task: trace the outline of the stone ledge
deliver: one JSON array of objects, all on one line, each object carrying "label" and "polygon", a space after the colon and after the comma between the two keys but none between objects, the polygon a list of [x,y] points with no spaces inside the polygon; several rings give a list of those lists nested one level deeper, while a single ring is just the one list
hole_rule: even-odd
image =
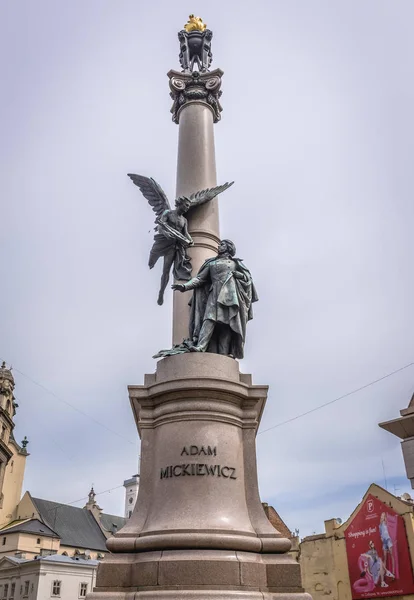
[{"label": "stone ledge", "polygon": [[[86,600],[263,600],[264,596],[268,600],[273,599],[272,595],[268,596],[259,591],[241,590],[222,589],[198,590],[193,588],[189,590],[184,589],[166,590],[154,590],[131,592],[125,592],[106,590],[108,591],[98,591],[88,595]],[[305,595],[297,596],[288,600],[309,600]],[[280,600],[285,600],[285,598],[280,598]]]},{"label": "stone ledge", "polygon": [[97,591],[114,592],[122,589],[127,592],[177,588],[206,589],[214,590],[217,585],[220,589],[265,590],[274,593],[302,593],[300,567],[290,556],[266,555],[244,552],[196,550],[182,551],[171,551],[119,555],[100,564],[97,579]]},{"label": "stone ledge", "polygon": [[121,591],[121,588],[95,591],[91,594],[88,594],[86,600],[312,600],[312,597],[306,593],[296,593],[282,592],[262,591],[236,588],[214,589],[214,585],[209,589],[202,589],[195,587],[189,589],[178,586],[174,589],[150,589],[143,591],[138,590],[130,591]]}]

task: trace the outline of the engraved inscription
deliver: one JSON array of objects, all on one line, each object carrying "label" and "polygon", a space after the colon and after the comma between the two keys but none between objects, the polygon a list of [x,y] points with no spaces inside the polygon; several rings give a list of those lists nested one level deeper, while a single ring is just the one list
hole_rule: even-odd
[{"label": "engraved inscription", "polygon": [[189,446],[184,446],[181,452],[181,456],[185,455],[188,456],[202,456],[200,455],[209,456],[216,456],[217,452],[216,447],[207,446],[207,447],[203,446],[199,447],[195,445]]},{"label": "engraved inscription", "polygon": [[174,477],[189,476],[214,476],[232,479],[237,479],[236,470],[234,467],[224,466],[218,465],[220,464],[211,465],[200,463],[191,463],[187,464],[171,465],[160,469],[160,479],[165,479]]},{"label": "engraved inscription", "polygon": [[[213,465],[202,463],[179,464],[162,467],[160,471],[160,479],[167,479],[176,477],[191,476],[198,476],[221,477],[225,479],[237,480],[236,468],[225,465],[217,464]],[[208,446],[188,445],[183,447],[180,456],[217,456],[217,446]]]}]

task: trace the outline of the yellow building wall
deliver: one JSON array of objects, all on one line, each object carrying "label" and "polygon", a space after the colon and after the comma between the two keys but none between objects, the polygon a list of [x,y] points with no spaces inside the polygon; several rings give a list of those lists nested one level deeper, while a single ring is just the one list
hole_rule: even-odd
[{"label": "yellow building wall", "polygon": [[334,589],[335,589],[334,564],[334,553],[332,539],[322,536],[314,536],[302,542],[299,561],[301,566],[302,580],[302,584],[305,590],[311,594],[315,600],[321,599],[325,596],[331,596],[335,599]]},{"label": "yellow building wall", "polygon": [[9,445],[10,450],[14,453],[6,467],[3,488],[3,495],[4,495],[2,508],[0,510],[0,527],[2,527],[17,517],[17,507],[19,503],[21,495],[26,461],[26,456],[18,453],[15,445],[11,442]]},{"label": "yellow building wall", "polygon": [[[17,552],[22,552],[27,559],[33,558],[41,553],[41,550],[51,551],[55,551],[59,552],[60,540],[56,538],[36,536],[38,535],[19,533],[8,534],[5,532],[1,532],[5,535],[0,535],[0,556],[13,555]],[[3,545],[4,537],[7,543]],[[40,539],[40,544],[36,543],[38,539]]]},{"label": "yellow building wall", "polygon": [[26,492],[23,497],[20,501],[17,508],[17,513],[16,518],[20,520],[24,519],[35,518],[41,518],[30,496],[29,492]]},{"label": "yellow building wall", "polygon": [[[15,533],[14,534],[4,535],[0,532],[0,556],[10,555],[14,555],[18,545],[19,534]],[[5,537],[6,542],[4,545],[3,541]]]},{"label": "yellow building wall", "polygon": [[[65,552],[71,557],[75,555],[76,550],[83,552],[84,549],[61,545],[59,539],[34,534],[17,533],[7,534],[7,530],[0,533],[0,557],[5,556],[14,556],[16,552],[21,552],[25,558],[29,559],[39,555],[43,552],[48,552],[62,554]],[[90,550],[90,558],[94,559],[98,559],[98,552]]]}]

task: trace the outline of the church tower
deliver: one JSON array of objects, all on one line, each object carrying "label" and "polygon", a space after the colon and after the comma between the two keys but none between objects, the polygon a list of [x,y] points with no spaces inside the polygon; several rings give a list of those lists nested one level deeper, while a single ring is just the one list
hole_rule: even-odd
[{"label": "church tower", "polygon": [[100,522],[100,517],[102,512],[102,508],[98,505],[96,499],[96,495],[94,491],[93,484],[88,495],[88,501],[84,507],[84,509],[88,509],[93,515],[97,521],[99,524]]},{"label": "church tower", "polygon": [[15,426],[14,417],[18,406],[13,395],[15,384],[11,369],[7,368],[4,361],[0,368],[0,526],[8,523],[16,516],[15,512],[21,496],[26,460],[28,453],[26,447],[28,443],[26,436],[20,445],[16,442],[13,432]]}]

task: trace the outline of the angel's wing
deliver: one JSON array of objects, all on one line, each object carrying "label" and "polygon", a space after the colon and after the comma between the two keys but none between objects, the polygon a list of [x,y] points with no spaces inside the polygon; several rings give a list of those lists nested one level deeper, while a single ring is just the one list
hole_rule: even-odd
[{"label": "angel's wing", "polygon": [[160,217],[165,210],[170,209],[170,205],[167,197],[159,184],[154,179],[135,174],[128,174],[134,184],[138,186],[140,190],[151,206],[157,217]]},{"label": "angel's wing", "polygon": [[191,204],[191,208],[201,205],[211,200],[224,191],[230,187],[234,182],[227,183],[220,186],[215,187],[196,192],[190,196]]}]

